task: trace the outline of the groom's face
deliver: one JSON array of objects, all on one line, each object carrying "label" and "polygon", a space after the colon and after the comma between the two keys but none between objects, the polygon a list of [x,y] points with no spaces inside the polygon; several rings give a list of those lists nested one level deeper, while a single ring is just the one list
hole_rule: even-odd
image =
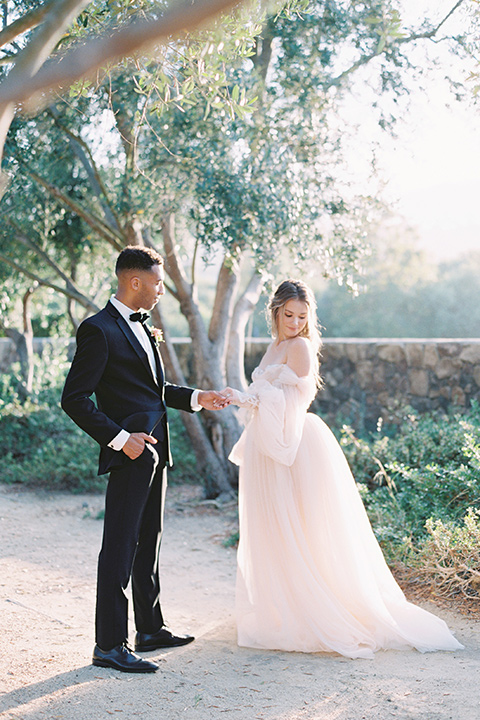
[{"label": "groom's face", "polygon": [[140,271],[137,276],[139,281],[137,293],[137,302],[139,307],[149,311],[156,305],[160,297],[165,294],[164,279],[164,270],[162,265],[154,265],[150,270]]}]

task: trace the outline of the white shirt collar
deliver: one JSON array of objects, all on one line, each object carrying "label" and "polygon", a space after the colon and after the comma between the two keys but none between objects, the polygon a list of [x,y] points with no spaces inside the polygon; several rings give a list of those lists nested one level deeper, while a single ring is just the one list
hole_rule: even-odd
[{"label": "white shirt collar", "polygon": [[146,353],[148,359],[152,374],[157,383],[157,374],[154,353],[151,342],[148,339],[147,335],[149,334],[145,327],[141,323],[130,320],[130,316],[134,311],[112,295],[110,301],[126,321]]},{"label": "white shirt collar", "polygon": [[119,300],[112,294],[110,301],[114,306],[118,310],[122,316],[127,322],[132,323],[130,316],[134,311]]}]

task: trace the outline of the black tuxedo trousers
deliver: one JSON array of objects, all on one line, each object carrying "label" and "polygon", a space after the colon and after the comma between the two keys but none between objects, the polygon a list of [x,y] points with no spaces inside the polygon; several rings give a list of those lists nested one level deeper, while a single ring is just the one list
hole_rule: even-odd
[{"label": "black tuxedo trousers", "polygon": [[138,632],[154,633],[164,624],[160,602],[159,553],[162,532],[166,479],[166,468],[158,463],[158,454],[151,444],[144,451],[140,457],[111,471],[106,494],[103,540],[98,562],[96,618],[96,642],[103,649],[109,650],[128,638],[128,602],[125,592],[131,578],[133,601],[136,628]]},{"label": "black tuxedo trousers", "polygon": [[[160,354],[153,346],[157,369],[157,382],[153,377],[146,353],[127,323],[111,302],[104,309],[81,324],[77,334],[77,348],[65,385],[62,397],[62,407],[72,419],[100,445],[99,473],[110,472],[107,488],[103,539],[98,564],[96,622],[96,641],[103,650],[109,650],[128,638],[128,605],[125,590],[131,578],[136,629],[141,632],[154,633],[162,626],[163,620],[160,604],[159,551],[162,531],[166,476],[165,466],[170,462],[166,406],[191,412],[190,401],[193,389],[165,383]],[[107,446],[123,430],[152,434],[157,440],[157,444],[147,444],[142,454],[135,460],[130,460],[123,451],[115,451]]]}]

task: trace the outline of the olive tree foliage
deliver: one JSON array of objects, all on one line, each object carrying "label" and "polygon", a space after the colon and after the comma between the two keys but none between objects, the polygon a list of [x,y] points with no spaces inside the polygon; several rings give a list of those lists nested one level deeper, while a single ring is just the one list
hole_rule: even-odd
[{"label": "olive tree foliage", "polygon": [[[47,109],[29,119],[16,118],[5,149],[6,171],[13,180],[4,200],[4,239],[0,257],[13,271],[65,295],[74,324],[104,301],[115,253],[129,243],[152,245],[164,255],[168,289],[186,318],[194,350],[193,382],[202,388],[244,385],[243,352],[245,325],[265,283],[284,265],[296,272],[314,262],[323,273],[348,277],[364,252],[367,223],[376,209],[373,199],[355,197],[341,182],[341,135],[336,118],[336,105],[358,69],[372,64],[372,81],[385,91],[400,93],[404,73],[409,71],[409,44],[428,42],[442,34],[442,20],[416,31],[404,27],[394,3],[385,1],[356,3],[316,0],[303,15],[290,11],[258,17],[243,35],[232,17],[199,35],[166,43],[155,55],[138,54],[133,61],[109,67],[94,80],[79,81],[68,94],[51,101]],[[186,417],[185,423],[205,478],[207,495],[229,494],[236,477],[226,458],[239,430],[233,410],[229,410]],[[198,296],[199,261],[211,259],[219,265],[209,318],[202,314]],[[169,380],[185,382],[159,303],[152,319],[165,330],[164,358]],[[103,21],[97,13],[80,15],[73,34]]]},{"label": "olive tree foliage", "polygon": [[[3,0],[3,28],[0,35],[0,46],[3,51],[2,63],[7,69],[0,86],[0,159],[6,135],[18,105],[33,106],[42,94],[67,87],[77,80],[90,76],[108,64],[118,62],[140,50],[154,47],[158,42],[168,43],[169,39],[197,28],[221,13],[239,5],[239,0],[198,0],[194,2],[174,1],[169,4],[139,0],[45,0],[40,6],[36,0]],[[93,37],[87,30],[89,22],[97,32]],[[79,34],[84,42],[71,43]]]}]

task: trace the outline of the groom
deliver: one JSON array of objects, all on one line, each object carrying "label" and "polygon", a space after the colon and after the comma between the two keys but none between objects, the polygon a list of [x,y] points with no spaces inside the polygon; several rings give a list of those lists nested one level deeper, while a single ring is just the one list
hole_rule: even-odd
[{"label": "groom", "polygon": [[174,634],[165,624],[160,605],[159,556],[166,484],[166,466],[171,464],[166,406],[192,412],[203,407],[213,411],[229,404],[220,393],[177,386],[165,382],[162,362],[152,333],[144,323],[148,316],[139,310],[151,310],[164,293],[164,276],[163,259],[154,250],[130,245],[121,252],[116,263],[118,288],[104,309],[81,324],[77,334],[77,348],[62,394],[62,407],[74,422],[100,444],[99,474],[110,473],[106,494],[103,540],[98,562],[96,618],[96,641],[92,664],[128,672],[156,672],[158,665],[141,657],[128,646],[128,604],[125,590],[131,578],[136,631],[135,650],[139,652],[184,645],[194,640],[192,636]]}]

